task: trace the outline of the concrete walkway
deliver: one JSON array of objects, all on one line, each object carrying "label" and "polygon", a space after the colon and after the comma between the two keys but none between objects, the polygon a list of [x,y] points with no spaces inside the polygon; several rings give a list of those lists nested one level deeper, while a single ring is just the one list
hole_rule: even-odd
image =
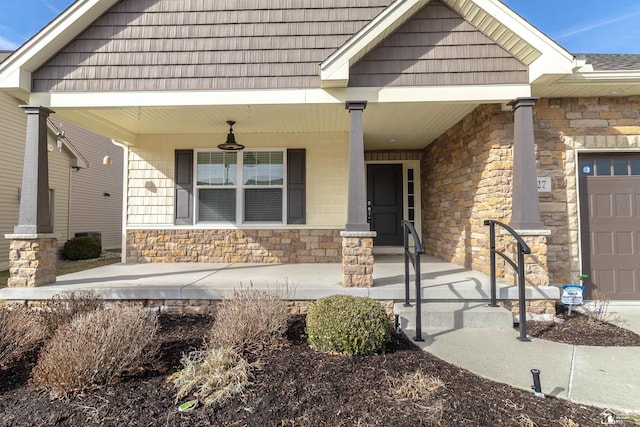
[{"label": "concrete walkway", "polygon": [[[447,330],[430,329],[423,332],[424,342],[416,342],[420,347],[438,357],[486,378],[530,391],[533,383],[531,369],[539,369],[543,393],[579,403],[610,409],[619,413],[640,413],[640,347],[599,347],[567,345],[535,338],[530,342],[517,341],[518,332],[510,329],[494,329],[464,328]],[[611,305],[609,311],[614,323],[640,334],[640,305]],[[415,331],[407,329],[405,333],[412,339],[415,335]]]}]

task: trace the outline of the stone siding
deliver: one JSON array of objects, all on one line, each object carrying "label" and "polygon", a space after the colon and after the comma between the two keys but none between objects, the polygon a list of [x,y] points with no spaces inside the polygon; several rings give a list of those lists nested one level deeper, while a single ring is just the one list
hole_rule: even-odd
[{"label": "stone siding", "polygon": [[7,281],[7,287],[35,287],[50,284],[56,282],[56,264],[58,249],[57,238],[15,238],[10,241],[9,261],[10,275]]},{"label": "stone siding", "polygon": [[[485,218],[508,222],[511,206],[513,114],[501,110],[500,105],[484,105],[479,107],[428,146],[424,152],[421,171],[423,194],[422,204],[423,244],[428,254],[479,271],[489,273],[489,248],[488,227],[484,225]],[[498,261],[498,276],[502,277],[503,261]],[[504,239],[498,238],[498,245]]]},{"label": "stone siding", "polygon": [[575,281],[581,273],[579,241],[579,211],[576,166],[577,157],[580,151],[597,152],[640,152],[640,96],[628,97],[558,98],[540,99],[534,107],[534,126],[537,151],[538,176],[551,177],[552,192],[548,193],[540,193],[540,209],[543,222],[552,232],[548,239],[547,257],[549,264],[549,279],[551,284],[560,285]]},{"label": "stone siding", "polygon": [[[488,227],[483,226],[484,219],[494,219],[509,224],[511,209],[513,122],[513,112],[503,111],[499,105],[481,105],[424,149],[422,160],[422,197],[423,243],[428,253],[457,264],[479,271],[488,272],[489,265]],[[552,192],[539,194],[541,219],[551,234],[547,236],[529,236],[525,239],[532,247],[532,256],[527,256],[528,284],[540,286],[547,284],[559,286],[577,279],[581,272],[579,242],[579,213],[576,168],[577,157],[581,151],[624,152],[640,152],[640,96],[629,97],[559,98],[539,99],[534,107],[534,126],[538,176],[551,178]],[[513,274],[499,260],[497,275],[513,282]],[[501,235],[497,243],[499,249],[513,253],[513,246]]]},{"label": "stone siding", "polygon": [[[342,270],[343,274],[342,285],[349,287],[369,287],[373,286],[373,270],[374,266],[373,245],[373,237],[362,237],[348,236],[349,232],[344,232],[342,240]],[[364,233],[370,234],[368,231]]]},{"label": "stone siding", "polygon": [[236,263],[341,263],[341,243],[340,230],[308,229],[267,230],[259,229],[232,230],[188,229],[145,229],[127,231],[127,263],[173,262]]}]

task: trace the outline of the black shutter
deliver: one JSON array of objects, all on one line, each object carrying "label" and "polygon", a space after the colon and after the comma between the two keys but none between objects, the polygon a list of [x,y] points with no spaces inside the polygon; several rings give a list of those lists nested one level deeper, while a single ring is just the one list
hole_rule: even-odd
[{"label": "black shutter", "polygon": [[193,150],[175,150],[175,225],[192,225],[194,220],[193,209]]},{"label": "black shutter", "polygon": [[306,149],[289,149],[287,152],[287,224],[306,224]]}]

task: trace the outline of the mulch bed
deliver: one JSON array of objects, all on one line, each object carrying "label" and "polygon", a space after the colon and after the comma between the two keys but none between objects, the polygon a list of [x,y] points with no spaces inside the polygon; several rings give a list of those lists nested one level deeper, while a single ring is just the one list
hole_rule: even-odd
[{"label": "mulch bed", "polygon": [[527,321],[527,333],[532,337],[558,342],[575,345],[600,346],[640,346],[640,336],[633,332],[610,323],[599,320],[591,316],[574,311],[569,316],[564,305],[556,308],[561,323],[553,322]]},{"label": "mulch bed", "polygon": [[243,395],[222,405],[207,408],[200,406],[189,412],[178,412],[173,386],[166,382],[166,377],[180,368],[180,358],[183,353],[201,346],[212,321],[209,317],[187,316],[161,316],[162,355],[156,364],[113,385],[64,399],[51,400],[48,395],[33,388],[28,384],[29,373],[35,362],[37,352],[32,352],[24,361],[0,372],[0,426],[194,426],[203,425],[226,426],[346,426],[388,425],[407,426],[433,425],[427,409],[433,402],[398,400],[391,394],[390,379],[419,371],[438,377],[446,384],[432,397],[442,402],[441,426],[456,426],[535,425],[559,425],[564,416],[583,426],[598,425],[602,409],[582,406],[551,397],[539,399],[530,392],[489,381],[447,363],[415,347],[404,335],[395,334],[386,354],[363,357],[352,357],[318,353],[309,348],[304,337],[304,316],[292,317],[286,340],[280,348],[265,350],[258,356],[264,366],[255,373],[252,383]]}]

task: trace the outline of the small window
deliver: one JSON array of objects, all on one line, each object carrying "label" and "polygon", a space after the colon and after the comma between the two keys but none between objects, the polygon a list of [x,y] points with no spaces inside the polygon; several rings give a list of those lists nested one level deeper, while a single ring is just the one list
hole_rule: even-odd
[{"label": "small window", "polygon": [[640,159],[631,159],[630,162],[631,175],[636,175],[636,176],[640,175]]},{"label": "small window", "polygon": [[626,176],[629,174],[628,171],[628,161],[626,160],[613,160],[613,172],[615,176]]},{"label": "small window", "polygon": [[596,175],[599,176],[611,176],[611,160],[599,159],[597,160],[596,161]]},{"label": "small window", "polygon": [[593,176],[594,174],[594,164],[593,160],[581,160],[579,163],[580,170],[580,174],[583,176]]}]

